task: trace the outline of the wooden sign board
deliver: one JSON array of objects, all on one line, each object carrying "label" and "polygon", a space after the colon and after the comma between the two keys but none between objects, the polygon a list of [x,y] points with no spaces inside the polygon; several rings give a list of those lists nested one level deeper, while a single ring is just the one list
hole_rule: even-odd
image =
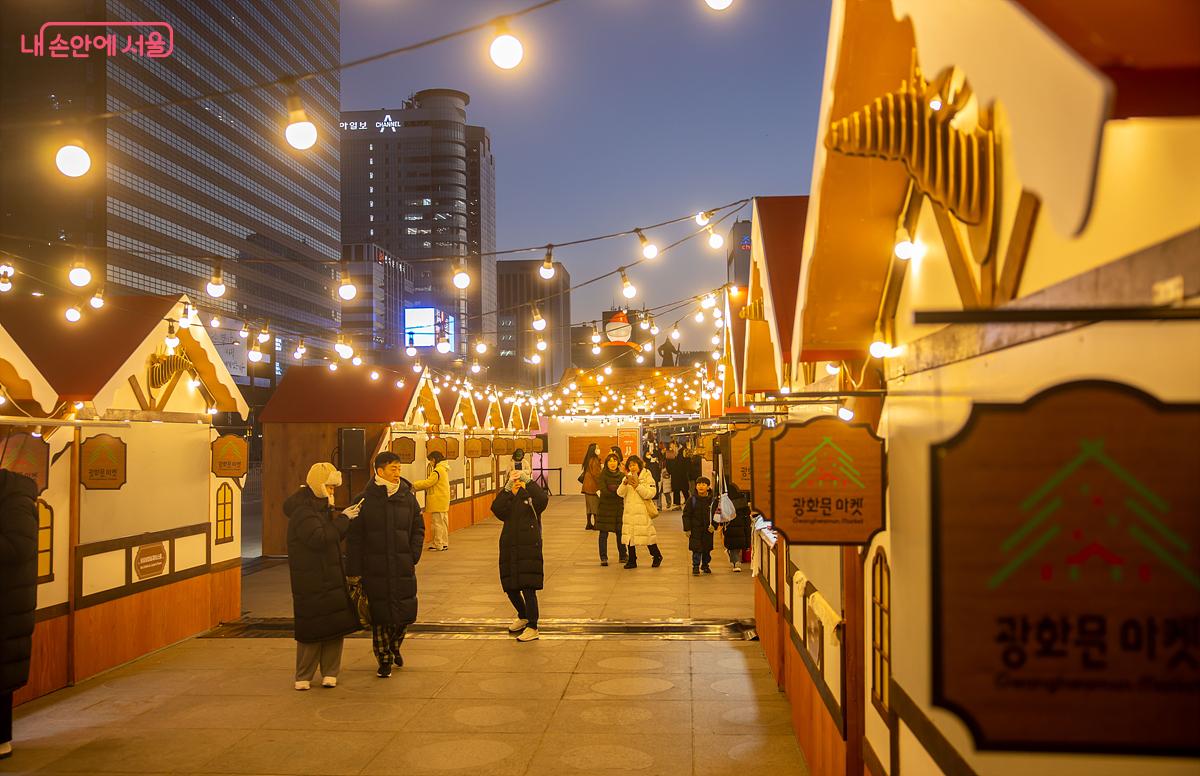
[{"label": "wooden sign board", "polygon": [[48,478],[50,463],[50,452],[49,445],[44,439],[29,432],[14,432],[0,435],[0,467],[29,477],[35,481],[38,495],[48,488]]},{"label": "wooden sign board", "polygon": [[431,437],[426,440],[425,445],[426,456],[434,452],[440,453],[445,457],[447,457],[448,444],[446,438],[436,437]]},{"label": "wooden sign board", "polygon": [[[751,478],[750,501],[755,508],[766,513],[771,509],[770,492],[771,475],[770,470],[770,441],[785,429],[782,425],[774,428],[759,426],[751,438],[750,445]],[[772,516],[767,514],[768,519]]]},{"label": "wooden sign board", "polygon": [[446,450],[445,455],[448,460],[457,460],[460,456],[460,443],[457,437],[448,437],[446,440]]},{"label": "wooden sign board", "polygon": [[757,426],[745,426],[732,429],[729,435],[728,450],[728,468],[727,475],[732,482],[744,491],[750,491],[752,487],[751,476],[750,441],[761,430]]},{"label": "wooden sign board", "polygon": [[510,437],[496,437],[493,443],[493,450],[495,455],[511,455],[516,446],[514,440]]},{"label": "wooden sign board", "polygon": [[138,580],[142,580],[162,575],[166,569],[167,561],[167,550],[162,542],[139,546],[136,551],[133,560],[134,572]]},{"label": "wooden sign board", "polygon": [[590,444],[597,444],[600,457],[602,462],[611,447],[618,444],[617,436],[568,436],[568,463],[578,465],[582,464],[583,459]]},{"label": "wooden sign board", "polygon": [[493,452],[492,441],[488,438],[479,438],[480,446],[480,456],[485,457],[492,456]]},{"label": "wooden sign board", "polygon": [[1111,382],[1087,381],[1059,385],[1021,404],[977,404],[961,433],[931,449],[933,629],[933,703],[956,714],[970,729],[978,750],[1112,753],[1195,757],[1200,755],[1200,481],[1200,405],[1164,404],[1134,388]]},{"label": "wooden sign board", "polygon": [[389,447],[392,452],[398,455],[402,464],[410,464],[416,461],[416,444],[415,439],[408,437],[399,437],[392,440]]},{"label": "wooden sign board", "polygon": [[467,458],[477,458],[482,456],[482,444],[483,440],[475,437],[469,437],[465,440],[464,447],[464,453]]},{"label": "wooden sign board", "polygon": [[213,475],[219,477],[237,478],[247,474],[249,452],[247,440],[243,436],[227,434],[218,437],[211,443],[211,471]]},{"label": "wooden sign board", "polygon": [[875,533],[883,530],[885,521],[886,457],[883,441],[865,424],[849,424],[835,417],[825,416],[799,423],[789,422],[778,427],[780,431],[770,442],[771,478],[770,516],[776,529],[792,542],[807,544],[868,545]]},{"label": "wooden sign board", "polygon": [[120,490],[127,481],[127,450],[125,441],[109,434],[98,434],[85,439],[81,446],[80,484],[91,490]]},{"label": "wooden sign board", "polygon": [[537,436],[529,439],[529,451],[538,453],[545,452],[546,448],[545,441],[545,437]]}]

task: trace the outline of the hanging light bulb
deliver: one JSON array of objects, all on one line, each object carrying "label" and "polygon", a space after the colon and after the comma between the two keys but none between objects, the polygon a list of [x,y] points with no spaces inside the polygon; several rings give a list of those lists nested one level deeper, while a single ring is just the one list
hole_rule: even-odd
[{"label": "hanging light bulb", "polygon": [[412,367],[413,372],[418,374],[422,372],[422,366],[419,362],[415,362]]},{"label": "hanging light bulb", "polygon": [[293,352],[293,358],[298,361],[303,360],[304,353],[298,348]]},{"label": "hanging light bulb", "polygon": [[709,227],[708,230],[708,244],[711,249],[718,250],[723,247],[725,241],[723,236]]},{"label": "hanging light bulb", "polygon": [[696,214],[695,220],[698,225],[702,227],[707,225],[711,220],[713,213],[709,211],[701,211]]},{"label": "hanging light bulb", "polygon": [[217,259],[214,265],[211,278],[206,287],[207,292],[211,297],[218,298],[222,297],[226,291],[226,287],[223,278],[223,273],[221,260]]},{"label": "hanging light bulb", "polygon": [[547,326],[547,322],[541,315],[539,310],[536,305],[533,306],[532,321],[531,325],[534,330],[539,332],[545,330]]},{"label": "hanging light bulb", "polygon": [[625,298],[630,299],[636,297],[637,289],[629,280],[623,268],[620,271],[622,286],[622,293]]},{"label": "hanging light bulb", "polygon": [[93,309],[102,309],[105,303],[103,288],[99,288],[88,302]]},{"label": "hanging light bulb", "polygon": [[653,317],[651,317],[651,321],[650,330],[651,335],[656,336],[660,333],[660,329],[655,322]]},{"label": "hanging light bulb", "polygon": [[90,154],[81,146],[74,144],[67,144],[59,148],[55,157],[56,167],[63,175],[74,178],[79,177],[87,173],[91,166]]},{"label": "hanging light bulb", "polygon": [[733,0],[705,0],[705,1],[709,8],[718,11],[722,11],[728,9],[732,4]]},{"label": "hanging light bulb", "polygon": [[650,260],[655,258],[659,252],[657,245],[650,241],[644,234],[641,229],[635,229],[634,231],[638,238],[641,246],[641,251],[643,258]]},{"label": "hanging light bulb", "polygon": [[537,351],[543,351],[547,350],[548,345],[543,338],[539,336],[537,340],[536,347]]},{"label": "hanging light bulb", "polygon": [[535,352],[530,358],[530,362],[535,365],[540,363],[542,359],[540,355]]},{"label": "hanging light bulb", "polygon": [[852,421],[856,414],[848,407],[843,406],[838,408],[837,414],[840,419],[846,422]]},{"label": "hanging light bulb", "polygon": [[191,306],[185,302],[182,309],[182,313],[179,320],[179,325],[181,329],[185,329],[189,328],[192,322],[192,318],[193,312]]},{"label": "hanging light bulb", "polygon": [[248,359],[252,362],[257,363],[262,361],[264,356],[259,345],[256,342],[248,353]]},{"label": "hanging light bulb", "polygon": [[714,319],[721,319],[724,315],[722,308],[718,306],[713,308],[711,313]]},{"label": "hanging light bulb", "polygon": [[446,334],[444,332],[438,336],[436,344],[436,350],[440,353],[445,354],[450,352],[451,346]]},{"label": "hanging light bulb", "polygon": [[12,289],[12,279],[15,274],[15,267],[5,262],[0,262],[0,292],[6,293]]},{"label": "hanging light bulb", "polygon": [[344,359],[350,359],[354,353],[354,349],[345,339],[344,334],[339,334],[336,341],[334,348],[340,357]]},{"label": "hanging light bulb", "polygon": [[471,280],[470,274],[467,271],[465,259],[457,266],[452,279],[453,285],[460,290],[464,290],[470,286]]},{"label": "hanging light bulb", "polygon": [[167,334],[164,341],[167,348],[173,349],[179,346],[180,341],[176,333],[175,325],[173,321],[169,321]]},{"label": "hanging light bulb", "polygon": [[77,287],[84,287],[90,284],[92,280],[92,274],[90,270],[83,261],[76,261],[71,264],[68,274],[69,283]]},{"label": "hanging light bulb", "polygon": [[363,362],[361,356],[356,355],[351,359],[351,363],[355,366],[361,366]]},{"label": "hanging light bulb", "polygon": [[302,98],[293,83],[291,94],[287,98],[288,123],[285,130],[285,138],[292,147],[298,150],[307,150],[315,144],[317,139],[317,130],[315,124],[310,121],[303,107]]},{"label": "hanging light bulb", "polygon": [[328,367],[331,372],[337,372],[339,364],[335,361],[329,363]]},{"label": "hanging light bulb", "polygon": [[351,301],[357,296],[357,288],[350,275],[348,262],[342,262],[338,292],[340,298],[345,301]]},{"label": "hanging light bulb", "polygon": [[486,354],[488,350],[488,346],[486,342],[480,339],[475,346],[475,350],[477,354],[482,355]]},{"label": "hanging light bulb", "polygon": [[840,366],[831,362],[825,364],[825,369],[828,375],[838,375],[840,372]]},{"label": "hanging light bulb", "polygon": [[881,339],[877,339],[869,345],[869,353],[874,358],[881,359],[887,357],[891,351],[891,347]]},{"label": "hanging light bulb", "polygon": [[597,327],[593,325],[591,337],[591,341],[596,344],[601,343],[601,336],[599,331]]},{"label": "hanging light bulb", "polygon": [[72,305],[66,309],[64,314],[67,321],[71,323],[78,322],[82,316],[82,311],[79,305]]},{"label": "hanging light bulb", "polygon": [[578,389],[577,383],[575,381],[571,381],[568,385],[568,389],[571,391],[577,391]]},{"label": "hanging light bulb", "polygon": [[611,366],[606,365],[603,370],[605,375],[611,375],[613,370]]},{"label": "hanging light bulb", "polygon": [[717,317],[713,321],[715,328],[720,329],[724,326],[724,322],[723,318]]},{"label": "hanging light bulb", "polygon": [[735,297],[740,294],[740,288],[736,284],[730,286],[728,291],[729,295]]},{"label": "hanging light bulb", "polygon": [[210,318],[209,323],[209,327],[213,329],[220,328],[221,320],[217,314],[213,314]]},{"label": "hanging light bulb", "polygon": [[649,353],[652,349],[652,343],[648,341],[642,344],[642,350]]},{"label": "hanging light bulb", "polygon": [[721,340],[719,335],[714,334],[711,338],[711,344],[715,346],[720,344]]},{"label": "hanging light bulb", "polygon": [[496,25],[496,34],[489,47],[489,55],[494,64],[501,69],[508,70],[514,69],[521,63],[524,53],[520,40],[509,32],[505,23],[502,19]]},{"label": "hanging light bulb", "polygon": [[245,322],[240,330],[239,329],[238,336],[242,339],[247,339],[249,336],[249,331]]},{"label": "hanging light bulb", "polygon": [[395,382],[395,386],[397,389],[401,389],[405,387],[405,383],[404,380],[400,379]]},{"label": "hanging light bulb", "polygon": [[639,327],[643,330],[648,330],[650,326],[649,316],[646,314],[640,315]]},{"label": "hanging light bulb", "polygon": [[635,362],[638,364],[642,364],[646,361],[645,360],[644,356],[639,353],[635,358]]},{"label": "hanging light bulb", "polygon": [[672,329],[670,336],[673,340],[680,340],[681,335],[676,324]]},{"label": "hanging light bulb", "polygon": [[599,344],[594,344],[591,349],[592,355],[599,355],[601,351]]},{"label": "hanging light bulb", "polygon": [[702,310],[697,310],[693,317],[696,322],[700,323],[704,321],[704,314]]},{"label": "hanging light bulb", "polygon": [[701,298],[701,307],[706,310],[715,306],[716,302],[715,296],[711,293],[710,293]]},{"label": "hanging light bulb", "polygon": [[470,369],[472,373],[477,374],[481,371],[481,366],[477,360],[471,364]]},{"label": "hanging light bulb", "polygon": [[257,341],[264,344],[269,341],[271,337],[267,324],[264,324],[257,336]]},{"label": "hanging light bulb", "polygon": [[552,279],[556,273],[556,269],[554,265],[552,252],[553,248],[553,244],[548,244],[546,254],[542,265],[539,270],[539,273],[542,278],[548,280]]}]

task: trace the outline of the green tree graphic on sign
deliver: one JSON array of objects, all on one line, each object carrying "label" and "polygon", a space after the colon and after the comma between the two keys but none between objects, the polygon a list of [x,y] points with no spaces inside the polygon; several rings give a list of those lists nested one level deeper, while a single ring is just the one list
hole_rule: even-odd
[{"label": "green tree graphic on sign", "polygon": [[866,489],[865,484],[861,480],[861,474],[854,465],[853,458],[832,441],[831,437],[825,436],[802,460],[800,465],[795,472],[790,487],[794,488],[807,484],[820,488],[828,487],[843,488],[853,485],[860,489]]}]

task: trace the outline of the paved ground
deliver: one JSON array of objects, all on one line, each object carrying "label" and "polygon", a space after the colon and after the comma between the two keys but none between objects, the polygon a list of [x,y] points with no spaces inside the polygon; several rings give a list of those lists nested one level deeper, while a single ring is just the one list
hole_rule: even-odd
[{"label": "paved ground", "polygon": [[[524,645],[502,638],[409,638],[404,645],[406,666],[386,681],[375,678],[369,639],[348,639],[339,687],[298,693],[290,688],[295,643],[285,638],[193,639],[18,709],[15,758],[0,762],[0,772],[77,773],[361,774],[538,774],[632,772],[651,774],[732,774],[751,770],[782,776],[807,773],[790,727],[788,706],[774,684],[757,643],[623,638],[550,639]],[[660,618],[740,618],[752,615],[751,578],[716,563],[714,575],[692,578],[677,512],[659,518],[665,566],[625,571],[617,565],[598,567],[594,533],[581,531],[580,499],[556,497],[546,517],[546,572],[543,618],[647,621]],[[492,522],[452,535],[450,552],[427,554],[420,567],[421,621],[506,619],[513,615],[496,581],[495,554],[498,525]],[[253,616],[290,616],[285,569],[277,566],[246,577],[245,607]]]}]

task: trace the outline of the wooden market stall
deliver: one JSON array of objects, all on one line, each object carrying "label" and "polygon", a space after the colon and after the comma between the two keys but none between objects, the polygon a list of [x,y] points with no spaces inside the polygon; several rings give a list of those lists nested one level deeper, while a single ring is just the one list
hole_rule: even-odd
[{"label": "wooden market stall", "polygon": [[242,435],[222,436],[212,427],[213,412],[232,413],[244,419],[249,410],[204,328],[185,317],[186,296],[111,296],[101,310],[89,309],[78,323],[68,323],[62,313],[75,300],[49,295],[6,298],[0,306],[0,421],[0,466],[29,475],[37,482],[40,520],[37,617],[30,682],[16,696],[17,703],[40,696],[240,616],[241,493],[247,469],[247,442]]}]

